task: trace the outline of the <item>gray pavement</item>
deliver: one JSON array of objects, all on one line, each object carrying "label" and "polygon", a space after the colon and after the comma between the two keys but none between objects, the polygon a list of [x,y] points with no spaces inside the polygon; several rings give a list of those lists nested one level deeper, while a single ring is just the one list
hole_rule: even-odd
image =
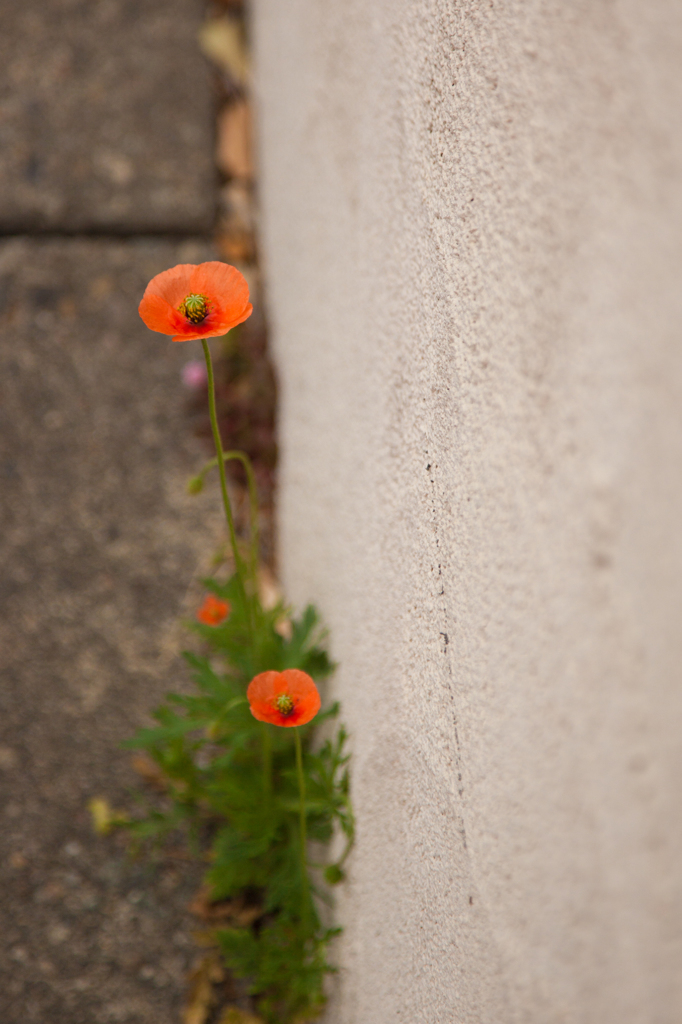
[{"label": "gray pavement", "polygon": [[187,968],[196,955],[186,905],[196,889],[198,869],[182,859],[166,858],[156,866],[127,858],[122,836],[94,836],[86,803],[103,796],[114,806],[131,806],[127,788],[141,785],[119,743],[133,732],[168,689],[186,685],[178,617],[191,615],[198,596],[197,576],[206,570],[222,531],[216,491],[189,498],[184,487],[206,450],[192,435],[179,371],[186,360],[200,355],[198,344],[177,345],[145,329],[136,308],[149,277],[173,264],[215,258],[208,241],[217,198],[213,161],[213,109],[208,70],[194,42],[203,7],[199,0],[6,0],[0,42],[0,367],[0,1021],[4,1024],[169,1024],[180,1021]]},{"label": "gray pavement", "polygon": [[196,262],[212,254],[203,243],[67,241],[17,239],[0,244],[1,321],[0,348],[1,607],[0,770],[3,798],[0,861],[2,903],[0,1007],[2,1024],[178,1020],[185,968],[193,955],[185,909],[196,882],[196,870],[165,862],[159,871],[126,860],[121,842],[93,835],[86,804],[91,797],[104,796],[115,806],[131,806],[126,787],[141,783],[130,768],[130,754],[119,748],[168,688],[183,685],[178,616],[191,616],[197,595],[188,589],[199,567],[205,572],[221,533],[218,494],[210,488],[196,499],[186,495],[186,480],[205,456],[184,418],[180,366],[197,351],[198,343],[177,344],[145,330],[135,310],[148,277],[177,262]]},{"label": "gray pavement", "polygon": [[196,36],[205,4],[196,0],[3,0],[0,39],[0,233],[48,230],[72,233],[91,231],[134,234],[148,232],[193,233],[209,231],[215,214],[216,196],[213,150],[214,122],[209,68],[197,49]]}]

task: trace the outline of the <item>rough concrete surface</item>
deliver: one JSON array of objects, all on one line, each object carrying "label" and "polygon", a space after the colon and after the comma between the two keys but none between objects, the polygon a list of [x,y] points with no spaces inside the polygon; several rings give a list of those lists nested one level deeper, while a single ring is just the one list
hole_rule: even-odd
[{"label": "rough concrete surface", "polygon": [[677,1024],[682,1018],[682,815],[680,800],[682,712],[682,474],[682,7],[674,0],[462,2],[255,0],[265,255],[281,389],[281,554],[286,588],[294,601],[316,600],[331,627],[344,717],[352,730],[358,841],[338,910],[346,931],[337,951],[342,970],[329,1020],[353,1024]]},{"label": "rough concrete surface", "polygon": [[180,860],[163,862],[160,868],[126,860],[122,843],[93,835],[87,803],[92,797],[105,796],[114,807],[131,808],[128,787],[141,785],[119,743],[145,722],[160,697],[187,678],[177,653],[188,636],[177,627],[178,616],[191,617],[197,594],[187,592],[198,571],[206,572],[221,533],[219,495],[211,488],[197,498],[188,497],[184,485],[206,456],[184,420],[180,367],[198,351],[148,331],[137,316],[137,305],[149,277],[170,265],[212,258],[205,243],[114,242],[13,239],[0,244],[0,462],[2,521],[0,527],[1,597],[0,780],[2,799],[0,839],[2,980],[0,984],[0,1020],[5,1024],[104,1024],[129,1021],[152,1024],[179,1020],[187,965],[195,954],[186,907],[201,870]]},{"label": "rough concrete surface", "polygon": [[214,131],[209,69],[195,41],[204,9],[203,0],[30,0],[3,0],[0,45],[0,231],[5,234],[42,230],[118,232],[199,233],[210,229],[216,208],[215,173],[212,156]]}]

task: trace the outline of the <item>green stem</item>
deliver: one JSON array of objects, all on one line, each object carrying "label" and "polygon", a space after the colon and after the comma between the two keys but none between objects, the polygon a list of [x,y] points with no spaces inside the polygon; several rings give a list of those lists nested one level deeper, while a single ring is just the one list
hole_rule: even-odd
[{"label": "green stem", "polygon": [[305,791],[305,780],[303,771],[301,738],[298,727],[294,727],[296,750],[296,761],[300,800],[300,856],[302,895],[303,903],[302,911],[304,921],[308,922],[309,912],[309,903],[310,899],[306,852],[307,841],[306,834]]},{"label": "green stem", "polygon": [[[237,460],[241,462],[246,472],[250,506],[251,560],[251,569],[254,586],[257,590],[257,576],[260,548],[258,514],[258,501],[255,477],[251,461],[246,453],[238,450],[223,451],[223,462]],[[199,490],[203,484],[203,478],[210,470],[218,466],[218,457],[208,461],[196,477],[192,479],[192,484],[196,481],[199,485]]]},{"label": "green stem", "polygon": [[272,788],[272,745],[270,732],[267,723],[262,722],[262,748],[263,770],[263,779],[265,798],[268,804],[270,803]]},{"label": "green stem", "polygon": [[216,408],[214,375],[210,351],[206,338],[201,338],[207,368],[209,408],[210,417],[214,441],[217,454],[223,503],[230,537],[230,541],[235,564],[235,568],[245,608],[247,612],[250,630],[253,637],[254,627],[252,615],[252,603],[249,599],[245,581],[244,564],[238,548],[234,519],[228,492],[225,470],[223,449],[218,425]]}]

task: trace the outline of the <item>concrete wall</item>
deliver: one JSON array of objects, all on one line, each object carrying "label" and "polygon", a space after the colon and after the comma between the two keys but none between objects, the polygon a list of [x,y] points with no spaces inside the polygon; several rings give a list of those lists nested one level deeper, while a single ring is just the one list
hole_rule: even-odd
[{"label": "concrete wall", "polygon": [[286,0],[256,0],[254,15],[259,94],[264,248],[281,391],[280,525],[283,580],[294,601],[316,600],[332,629],[334,654],[342,664],[333,686],[353,735],[358,842],[338,911],[346,932],[337,952],[343,968],[329,1019],[347,1024],[574,1024],[678,1024],[682,1017],[682,685],[682,6],[678,0]]}]

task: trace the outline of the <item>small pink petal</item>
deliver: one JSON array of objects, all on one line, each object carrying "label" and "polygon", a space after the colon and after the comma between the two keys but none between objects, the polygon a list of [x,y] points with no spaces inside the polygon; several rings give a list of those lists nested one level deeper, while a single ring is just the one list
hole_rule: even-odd
[{"label": "small pink petal", "polygon": [[200,360],[191,360],[182,367],[181,375],[183,384],[188,388],[192,390],[197,390],[207,383],[207,370],[204,362]]}]

